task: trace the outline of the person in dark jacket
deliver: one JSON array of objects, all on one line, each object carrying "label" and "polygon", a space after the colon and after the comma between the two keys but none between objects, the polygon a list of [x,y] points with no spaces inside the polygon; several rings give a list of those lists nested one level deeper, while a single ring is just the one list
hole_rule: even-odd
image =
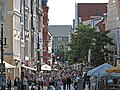
[{"label": "person in dark jacket", "polygon": [[70,86],[72,82],[70,76],[68,76],[66,80],[67,84],[66,82],[67,86],[67,90],[71,90],[71,87]]},{"label": "person in dark jacket", "polygon": [[14,90],[18,90],[18,77],[16,75],[14,82]]},{"label": "person in dark jacket", "polygon": [[13,81],[9,78],[11,77],[8,77],[7,82],[8,90],[11,90],[12,82]]},{"label": "person in dark jacket", "polygon": [[66,78],[64,76],[62,79],[63,86],[63,90],[66,90]]},{"label": "person in dark jacket", "polygon": [[85,89],[85,85],[88,84],[88,78],[87,73],[85,73],[84,78],[83,89],[84,90]]}]

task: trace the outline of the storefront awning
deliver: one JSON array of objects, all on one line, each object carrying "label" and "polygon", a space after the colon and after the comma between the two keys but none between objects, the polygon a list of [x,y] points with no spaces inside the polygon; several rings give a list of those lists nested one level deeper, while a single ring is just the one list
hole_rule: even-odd
[{"label": "storefront awning", "polygon": [[2,62],[5,63],[5,67],[8,68],[15,68],[17,66],[14,66],[4,61]]},{"label": "storefront awning", "polygon": [[[5,68],[14,68],[16,67],[10,64],[5,61],[2,62],[5,63]],[[0,62],[1,64],[1,60],[0,58]]]},{"label": "storefront awning", "polygon": [[30,67],[23,65],[22,66],[22,67],[30,70],[37,71],[37,69],[35,68]]}]

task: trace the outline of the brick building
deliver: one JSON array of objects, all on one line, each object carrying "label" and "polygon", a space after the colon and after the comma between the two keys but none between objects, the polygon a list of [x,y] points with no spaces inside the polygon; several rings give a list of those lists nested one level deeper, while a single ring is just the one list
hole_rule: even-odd
[{"label": "brick building", "polygon": [[82,22],[88,20],[92,19],[91,16],[103,16],[104,13],[107,13],[107,3],[77,3],[75,6],[75,25],[78,25],[84,23]]},{"label": "brick building", "polygon": [[[47,2],[44,2],[42,6],[43,10],[43,15],[44,13],[43,20],[43,52],[44,50],[43,55],[43,61],[44,63],[48,63],[48,59],[49,55],[48,50],[49,36],[50,37],[48,33],[48,13],[49,7],[47,6]],[[43,0],[46,1],[48,0]]]}]

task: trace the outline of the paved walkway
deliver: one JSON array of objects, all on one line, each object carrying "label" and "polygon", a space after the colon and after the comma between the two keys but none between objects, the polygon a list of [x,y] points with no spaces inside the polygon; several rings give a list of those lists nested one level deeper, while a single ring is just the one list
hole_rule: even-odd
[{"label": "paved walkway", "polygon": [[[47,87],[44,87],[43,90],[47,90]],[[29,90],[31,90],[31,86],[29,86]],[[13,88],[10,90],[14,90],[14,86]],[[6,88],[6,90],[7,90],[7,89]],[[37,90],[37,89],[36,88],[36,90]]]},{"label": "paved walkway", "polygon": [[89,90],[88,87],[87,83],[86,85],[85,88],[86,86],[85,90]]},{"label": "paved walkway", "polygon": [[[89,90],[88,87],[87,83],[86,86],[85,90]],[[72,84],[71,86],[71,90],[75,90]],[[46,88],[45,86],[43,90],[47,90],[47,86]],[[29,90],[31,90],[31,86],[29,86]],[[62,90],[63,90],[63,86],[61,86]],[[14,90],[14,88],[10,89],[13,90]],[[66,86],[66,88],[67,88],[67,87]],[[7,89],[6,88],[6,90],[7,90]],[[36,90],[37,90],[37,89],[36,88]]]}]

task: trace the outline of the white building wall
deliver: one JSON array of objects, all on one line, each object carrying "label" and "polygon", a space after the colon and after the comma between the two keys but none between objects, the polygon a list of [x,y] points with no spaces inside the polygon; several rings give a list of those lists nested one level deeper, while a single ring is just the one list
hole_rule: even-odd
[{"label": "white building wall", "polygon": [[75,26],[79,24],[78,18],[79,20],[78,15],[78,5],[79,4],[75,3]]},{"label": "white building wall", "polygon": [[21,25],[20,22],[21,24],[20,17],[21,19],[20,8],[20,0],[14,0],[13,5],[13,52],[15,56],[20,56],[20,33],[21,29],[20,31],[21,27]]}]

